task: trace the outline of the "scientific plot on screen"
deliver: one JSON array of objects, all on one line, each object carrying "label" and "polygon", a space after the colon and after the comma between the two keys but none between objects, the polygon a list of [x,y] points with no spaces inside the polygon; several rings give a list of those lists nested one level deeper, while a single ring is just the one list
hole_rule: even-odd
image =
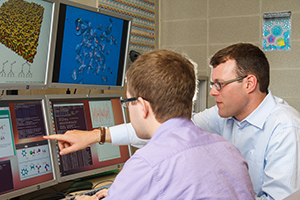
[{"label": "scientific plot on screen", "polygon": [[110,99],[106,101],[89,101],[89,105],[91,114],[92,125],[94,129],[95,128],[102,126],[111,126],[115,125],[114,122],[112,107]]},{"label": "scientific plot on screen", "polygon": [[[111,126],[115,125],[114,120],[112,105],[111,101],[109,100],[105,100],[101,101],[89,101],[89,105],[91,114],[92,125],[94,129],[95,128],[102,126]],[[109,143],[102,144],[104,145],[97,144],[97,150],[99,162],[102,161],[113,159],[121,157],[120,150],[118,146],[113,146]]]},{"label": "scientific plot on screen", "polygon": [[123,20],[82,9],[67,5],[66,7],[61,3],[60,13],[65,12],[65,21],[61,18],[59,19],[64,21],[62,50],[60,65],[59,83],[89,84],[92,85],[117,85],[119,61],[122,37],[123,25]]},{"label": "scientific plot on screen", "polygon": [[53,3],[44,1],[34,0],[8,0],[4,1],[0,1],[0,53],[0,84],[23,84],[25,85],[46,84],[46,73],[48,62],[50,39],[50,35],[52,27],[52,23]]}]

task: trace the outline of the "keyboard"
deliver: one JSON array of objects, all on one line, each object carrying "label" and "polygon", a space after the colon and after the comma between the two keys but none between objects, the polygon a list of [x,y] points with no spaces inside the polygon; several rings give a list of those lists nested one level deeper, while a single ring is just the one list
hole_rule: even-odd
[{"label": "keyboard", "polygon": [[74,200],[77,195],[86,195],[91,196],[98,192],[99,191],[103,189],[109,189],[109,188],[111,185],[111,183],[100,187],[98,187],[94,189],[80,193],[79,193],[75,195],[64,198],[63,200]]}]

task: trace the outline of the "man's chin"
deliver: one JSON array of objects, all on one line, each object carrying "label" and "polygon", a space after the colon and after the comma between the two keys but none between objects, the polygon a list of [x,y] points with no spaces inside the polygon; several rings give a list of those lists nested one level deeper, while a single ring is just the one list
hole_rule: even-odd
[{"label": "man's chin", "polygon": [[228,118],[232,116],[223,112],[220,112],[220,109],[219,112],[218,112],[220,117],[224,118]]}]

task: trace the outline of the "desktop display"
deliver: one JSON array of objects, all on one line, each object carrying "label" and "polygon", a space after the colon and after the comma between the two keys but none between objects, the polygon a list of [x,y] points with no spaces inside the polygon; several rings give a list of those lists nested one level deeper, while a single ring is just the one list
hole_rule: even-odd
[{"label": "desktop display", "polygon": [[67,1],[61,1],[59,4],[59,22],[58,22],[54,63],[52,75],[51,81],[49,87],[77,88],[98,89],[124,89],[124,75],[127,62],[131,25],[131,18],[107,12],[79,4]]},{"label": "desktop display", "polygon": [[[79,130],[92,130],[101,126],[111,126],[121,124],[125,122],[124,112],[120,102],[121,94],[114,94],[84,95],[72,95],[47,95],[46,97],[48,104],[49,117],[52,118],[48,120],[51,124],[53,134],[63,134],[68,130],[78,129]],[[58,146],[55,147],[57,160],[55,164],[57,169],[57,178],[59,182],[67,181],[85,177],[120,168],[130,156],[130,150],[128,146],[112,146],[109,142],[103,145],[97,144],[91,145],[85,149],[65,155],[60,156]]]},{"label": "desktop display", "polygon": [[0,184],[0,199],[10,198],[41,189],[52,185],[57,184],[53,167],[53,163],[51,146],[47,140],[43,140],[42,136],[48,135],[48,127],[46,122],[45,105],[45,97],[32,95],[30,96],[18,96],[14,97],[2,96],[0,102],[0,175],[1,179]]},{"label": "desktop display", "polygon": [[51,51],[52,31],[55,8],[55,4],[54,0],[5,0],[0,2],[0,78],[0,89],[7,90],[30,89],[42,89],[47,87],[47,72],[50,65],[52,53]]}]

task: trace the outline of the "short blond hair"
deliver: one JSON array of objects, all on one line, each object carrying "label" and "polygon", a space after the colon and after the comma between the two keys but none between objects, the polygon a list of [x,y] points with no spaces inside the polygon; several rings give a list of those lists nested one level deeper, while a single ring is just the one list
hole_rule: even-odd
[{"label": "short blond hair", "polygon": [[127,90],[132,97],[143,97],[149,101],[153,110],[157,120],[162,123],[169,119],[178,117],[191,118],[193,103],[193,98],[196,86],[196,78],[194,66],[186,57],[182,55],[169,50],[156,50],[140,56],[130,67],[126,73],[127,81]]}]

